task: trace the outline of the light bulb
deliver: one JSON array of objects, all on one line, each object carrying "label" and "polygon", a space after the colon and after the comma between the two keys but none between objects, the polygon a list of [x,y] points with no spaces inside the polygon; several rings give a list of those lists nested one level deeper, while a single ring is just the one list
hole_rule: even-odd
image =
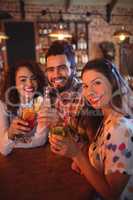
[{"label": "light bulb", "polygon": [[64,35],[60,33],[58,36],[58,40],[64,40]]},{"label": "light bulb", "polygon": [[126,38],[125,34],[122,33],[122,35],[121,33],[119,37],[120,41],[124,41]]}]

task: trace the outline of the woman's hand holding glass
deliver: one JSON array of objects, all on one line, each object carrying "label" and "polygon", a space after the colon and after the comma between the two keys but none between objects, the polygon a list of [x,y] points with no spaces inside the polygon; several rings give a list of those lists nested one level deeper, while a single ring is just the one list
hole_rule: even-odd
[{"label": "woman's hand holding glass", "polygon": [[10,125],[9,129],[8,130],[8,137],[9,139],[13,139],[18,136],[20,135],[24,135],[30,131],[31,131],[31,128],[29,127],[29,123],[24,120],[23,120],[18,117],[17,117],[13,119],[11,124]]}]

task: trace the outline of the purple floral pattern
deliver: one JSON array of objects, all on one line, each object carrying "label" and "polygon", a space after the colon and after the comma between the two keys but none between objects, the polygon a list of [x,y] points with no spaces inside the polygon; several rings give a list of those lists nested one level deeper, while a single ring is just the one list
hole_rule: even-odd
[{"label": "purple floral pattern", "polygon": [[103,172],[105,175],[118,171],[122,173],[130,175],[130,177],[128,183],[125,187],[121,195],[120,200],[132,200],[133,198],[133,120],[125,117],[121,117],[120,115],[116,116],[110,116],[111,120],[109,120],[109,123],[105,123],[103,128],[102,131],[97,138],[90,146],[89,151],[89,155],[90,161],[94,167],[98,170]]}]

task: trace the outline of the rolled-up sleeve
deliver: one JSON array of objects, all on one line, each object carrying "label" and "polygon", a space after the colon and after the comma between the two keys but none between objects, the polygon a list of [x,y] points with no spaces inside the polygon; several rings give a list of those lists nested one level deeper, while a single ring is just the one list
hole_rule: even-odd
[{"label": "rolled-up sleeve", "polygon": [[8,139],[8,135],[7,128],[9,127],[8,120],[8,116],[6,110],[5,104],[4,103],[0,101],[0,153],[4,155],[7,155],[12,151],[14,143],[12,140]]}]

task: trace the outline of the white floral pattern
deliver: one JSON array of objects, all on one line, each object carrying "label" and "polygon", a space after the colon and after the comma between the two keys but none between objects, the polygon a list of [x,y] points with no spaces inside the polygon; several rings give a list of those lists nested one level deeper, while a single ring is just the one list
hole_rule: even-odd
[{"label": "white floral pattern", "polygon": [[133,198],[133,119],[130,119],[125,117],[115,116],[110,116],[104,125],[98,136],[95,140],[90,146],[89,151],[89,155],[90,161],[94,167],[98,170],[103,172],[106,175],[112,173],[116,171],[130,175],[130,177],[128,183],[125,187],[125,188],[120,197],[120,200],[132,200]]}]

